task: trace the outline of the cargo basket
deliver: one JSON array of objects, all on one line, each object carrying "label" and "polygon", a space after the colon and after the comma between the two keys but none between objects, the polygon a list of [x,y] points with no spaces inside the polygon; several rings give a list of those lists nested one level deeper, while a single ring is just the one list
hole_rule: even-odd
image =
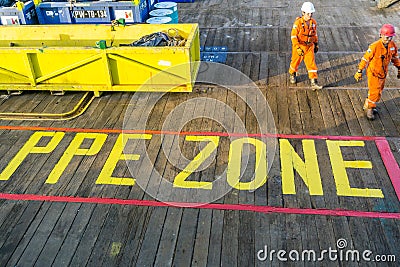
[{"label": "cargo basket", "polygon": [[[16,90],[83,91],[93,91],[97,95],[103,91],[162,91],[191,92],[193,87],[198,70],[200,58],[199,39],[199,30],[197,24],[169,24],[163,25],[141,24],[118,26],[113,28],[109,25],[56,25],[20,26],[16,27],[0,26],[0,90]],[[145,47],[119,46],[123,44],[129,44],[148,34],[161,31],[167,31],[171,28],[188,41],[182,46]]]}]

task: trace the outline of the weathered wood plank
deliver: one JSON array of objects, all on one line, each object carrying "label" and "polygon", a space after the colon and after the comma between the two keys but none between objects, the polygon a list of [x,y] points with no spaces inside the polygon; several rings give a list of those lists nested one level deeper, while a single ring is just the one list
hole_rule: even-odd
[{"label": "weathered wood plank", "polygon": [[[56,257],[59,250],[63,243],[65,238],[70,230],[71,226],[75,220],[75,216],[82,204],[76,203],[67,203],[69,204],[64,204],[64,208],[60,216],[50,234],[40,253],[40,254],[35,263],[35,265],[40,266],[47,266],[52,265]],[[48,216],[55,217],[53,213],[49,213],[43,220],[49,220]],[[57,209],[60,205],[59,205],[55,205]],[[33,258],[30,256],[29,260]]]}]

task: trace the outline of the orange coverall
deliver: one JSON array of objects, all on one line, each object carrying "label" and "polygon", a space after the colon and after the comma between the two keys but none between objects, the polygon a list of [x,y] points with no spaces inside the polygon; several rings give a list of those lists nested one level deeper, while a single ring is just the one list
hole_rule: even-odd
[{"label": "orange coverall", "polygon": [[367,65],[368,88],[369,88],[367,101],[369,109],[376,107],[376,103],[380,100],[382,92],[383,91],[389,64],[391,61],[396,67],[400,67],[400,60],[398,56],[397,48],[394,42],[390,40],[386,49],[381,40],[378,40],[370,45],[368,49],[362,58],[358,68],[359,70],[363,70]]},{"label": "orange coverall", "polygon": [[[314,49],[315,43],[318,43],[317,29],[317,25],[316,21],[312,17],[307,23],[302,17],[298,17],[295,21],[291,32],[292,50],[292,56],[289,71],[290,75],[298,71],[298,67],[303,59],[305,64],[308,71],[308,75],[310,79],[318,79],[317,66],[315,62],[315,56]],[[299,56],[297,52],[299,46],[304,52],[304,56]]]}]

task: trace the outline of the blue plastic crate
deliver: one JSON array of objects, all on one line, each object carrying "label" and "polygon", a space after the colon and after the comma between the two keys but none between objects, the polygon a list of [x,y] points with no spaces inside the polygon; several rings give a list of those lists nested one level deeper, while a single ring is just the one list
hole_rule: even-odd
[{"label": "blue plastic crate", "polygon": [[2,25],[12,25],[25,24],[29,25],[34,24],[38,24],[38,20],[35,8],[33,1],[27,1],[29,2],[25,2],[22,11],[17,9],[16,7],[0,7],[0,20]]},{"label": "blue plastic crate", "polygon": [[148,9],[147,0],[141,0],[137,6],[131,1],[110,2],[106,1],[86,2],[80,2],[72,4],[67,2],[44,2],[39,4],[36,8],[37,13],[40,24],[106,24],[116,19],[124,18],[127,24],[140,23],[144,22],[148,17],[149,10]]}]

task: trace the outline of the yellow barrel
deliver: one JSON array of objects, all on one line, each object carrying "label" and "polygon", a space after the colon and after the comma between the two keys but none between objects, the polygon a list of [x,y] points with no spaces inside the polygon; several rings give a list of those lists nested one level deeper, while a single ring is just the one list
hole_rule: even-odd
[{"label": "yellow barrel", "polygon": [[[62,91],[93,91],[97,95],[102,91],[169,91],[182,92],[191,92],[198,72],[200,58],[199,31],[197,24],[167,24],[163,25],[141,24],[124,26],[94,25],[27,25],[15,27],[0,26],[0,90],[39,90]],[[161,31],[167,32],[172,28],[177,30],[180,36],[187,40],[183,46],[146,47],[119,46],[123,44],[130,44],[146,35]]]}]

